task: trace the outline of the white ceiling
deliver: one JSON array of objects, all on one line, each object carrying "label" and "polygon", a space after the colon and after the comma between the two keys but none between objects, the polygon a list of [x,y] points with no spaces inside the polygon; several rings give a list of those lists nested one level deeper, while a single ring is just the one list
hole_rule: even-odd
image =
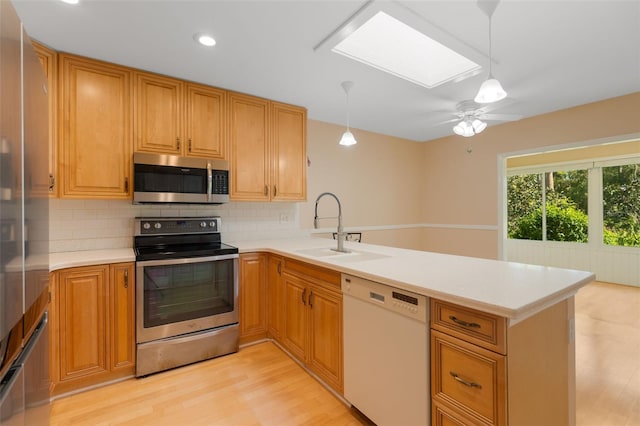
[{"label": "white ceiling", "polygon": [[[462,81],[428,89],[387,74],[324,49],[313,51],[315,47],[368,2],[363,0],[233,1],[81,0],[79,5],[73,6],[54,0],[12,0],[31,37],[56,49],[306,107],[309,118],[344,125],[346,121],[346,98],[340,83],[348,79],[355,82],[349,98],[351,127],[418,141],[426,141],[452,134],[452,123],[434,126],[433,123],[452,118],[456,103],[474,97],[487,72]],[[531,116],[640,91],[640,0],[613,1],[503,0],[494,12],[492,29],[493,72],[510,96],[492,112]],[[438,28],[451,38],[480,53],[486,71],[488,64],[488,19],[473,0],[403,1],[398,3],[414,11],[424,25]],[[193,33],[203,31],[212,33],[218,42],[213,49],[202,48],[193,41]]]}]

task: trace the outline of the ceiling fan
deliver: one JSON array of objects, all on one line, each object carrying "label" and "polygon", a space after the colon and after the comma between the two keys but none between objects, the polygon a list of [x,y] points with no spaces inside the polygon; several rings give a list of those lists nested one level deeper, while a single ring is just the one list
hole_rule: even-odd
[{"label": "ceiling fan", "polygon": [[472,100],[465,100],[456,104],[456,111],[449,113],[456,117],[442,121],[436,122],[430,126],[437,126],[453,122],[459,122],[453,128],[454,132],[462,136],[469,137],[482,132],[487,126],[486,121],[516,121],[522,118],[522,115],[510,114],[494,114],[489,112],[503,106],[499,104],[480,104]]}]

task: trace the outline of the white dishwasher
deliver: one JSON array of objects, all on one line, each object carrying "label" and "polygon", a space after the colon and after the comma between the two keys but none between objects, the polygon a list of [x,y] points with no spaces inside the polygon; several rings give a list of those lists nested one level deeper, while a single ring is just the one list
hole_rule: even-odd
[{"label": "white dishwasher", "polygon": [[342,274],[344,346],[344,395],[346,400],[379,426],[424,426],[430,424],[428,309],[428,297],[350,275]]}]

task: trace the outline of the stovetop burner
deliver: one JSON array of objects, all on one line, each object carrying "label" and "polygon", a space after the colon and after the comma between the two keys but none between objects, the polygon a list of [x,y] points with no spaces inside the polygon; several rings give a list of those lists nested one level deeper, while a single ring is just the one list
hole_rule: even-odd
[{"label": "stovetop burner", "polygon": [[134,238],[134,248],[137,261],[226,255],[239,253],[237,248],[221,242],[220,227],[220,217],[195,217],[193,218],[137,218],[135,222],[136,230]]}]

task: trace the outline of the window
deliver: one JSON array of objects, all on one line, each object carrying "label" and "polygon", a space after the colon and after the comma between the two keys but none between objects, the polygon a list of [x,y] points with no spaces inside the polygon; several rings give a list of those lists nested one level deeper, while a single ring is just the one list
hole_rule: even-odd
[{"label": "window", "polygon": [[[508,170],[507,185],[507,224],[508,238],[513,239],[586,243],[590,241],[589,232],[594,241],[600,241],[608,246],[640,247],[640,161],[637,157],[575,165],[563,169],[559,167],[539,167]],[[595,215],[589,215],[589,205],[595,210],[603,209]],[[589,225],[590,218],[595,221],[590,229]]]},{"label": "window", "polygon": [[559,170],[530,174],[515,174],[508,177],[507,187],[508,231],[509,238],[518,239],[553,241],[588,242],[588,174],[586,168],[576,170]]},{"label": "window", "polygon": [[614,246],[627,246],[640,247],[640,163],[602,167],[603,223],[603,244]]}]

